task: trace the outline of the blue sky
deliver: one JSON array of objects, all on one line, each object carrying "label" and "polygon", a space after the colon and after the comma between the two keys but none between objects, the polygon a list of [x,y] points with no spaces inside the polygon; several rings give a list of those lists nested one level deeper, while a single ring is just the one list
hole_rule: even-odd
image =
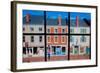
[{"label": "blue sky", "polygon": [[51,11],[47,11],[47,18],[54,18],[55,19],[59,17],[60,16],[62,17],[60,18],[66,19],[64,18],[68,18],[68,12],[59,12]]},{"label": "blue sky", "polygon": [[77,16],[81,19],[86,18],[87,19],[91,19],[91,14],[89,13],[84,13],[76,12],[72,12],[70,13],[71,19],[76,19],[76,15]]},{"label": "blue sky", "polygon": [[31,10],[23,10],[23,18],[26,14],[35,15],[43,15],[44,14],[43,11]]},{"label": "blue sky", "polygon": [[[68,18],[68,12],[62,12],[50,11],[46,11],[47,18],[54,18],[55,19],[59,17],[57,16],[61,16],[61,18],[66,19],[64,18]],[[87,19],[91,19],[91,14],[89,13],[84,13],[80,12],[82,13],[76,12],[70,12],[71,17],[69,18],[74,19],[76,19],[76,15],[77,16],[81,19],[86,18]],[[44,14],[43,11],[29,10],[23,10],[23,18],[26,14],[35,15],[41,15],[42,16]]]}]

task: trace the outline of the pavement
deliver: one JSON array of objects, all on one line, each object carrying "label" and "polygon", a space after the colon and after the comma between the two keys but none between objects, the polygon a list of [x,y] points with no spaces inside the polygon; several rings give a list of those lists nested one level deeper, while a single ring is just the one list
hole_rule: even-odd
[{"label": "pavement", "polygon": [[[45,60],[45,58],[43,57],[25,57],[27,58],[23,58],[23,62],[44,62]],[[47,57],[47,61],[59,61],[68,60],[68,56],[66,55],[64,56],[51,56],[49,60]],[[86,59],[90,59],[89,55],[70,55],[70,60],[79,60]]]}]

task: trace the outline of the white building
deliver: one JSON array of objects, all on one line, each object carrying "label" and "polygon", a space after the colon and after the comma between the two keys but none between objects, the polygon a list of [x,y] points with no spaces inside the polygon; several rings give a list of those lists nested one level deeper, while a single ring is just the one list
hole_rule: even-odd
[{"label": "white building", "polygon": [[[90,24],[88,24],[83,20],[79,19],[81,20],[79,20],[77,15],[76,20],[77,21],[73,20],[75,21],[71,20],[70,30],[70,34],[80,34],[78,35],[71,35],[70,38],[70,47],[71,51],[70,49],[71,55],[76,55],[74,54],[79,55],[89,54],[90,52],[90,36],[86,34],[90,34]],[[82,35],[83,34],[85,35]]]},{"label": "white building", "polygon": [[[90,36],[70,36],[70,44],[71,54],[73,55],[77,54],[75,55],[81,55],[86,54],[86,48],[90,48]],[[76,51],[76,52],[75,53],[75,51]]]},{"label": "white building", "polygon": [[33,34],[38,33],[40,33],[38,34],[44,33],[44,23],[43,16],[35,16],[25,15],[27,16],[23,18],[23,56],[24,58],[29,56],[30,55],[32,57],[44,57],[44,52],[45,52],[44,47],[44,43],[45,39],[44,41],[44,35],[37,35],[39,34],[35,35]]}]

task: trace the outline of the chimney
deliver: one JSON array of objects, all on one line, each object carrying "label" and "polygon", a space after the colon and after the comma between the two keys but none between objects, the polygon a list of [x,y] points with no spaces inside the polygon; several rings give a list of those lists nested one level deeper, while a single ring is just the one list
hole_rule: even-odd
[{"label": "chimney", "polygon": [[79,18],[80,17],[76,16],[76,27],[80,26],[79,25]]},{"label": "chimney", "polygon": [[26,23],[29,23],[30,21],[30,14],[27,14],[26,17]]},{"label": "chimney", "polygon": [[58,16],[58,25],[61,25],[61,16]]}]

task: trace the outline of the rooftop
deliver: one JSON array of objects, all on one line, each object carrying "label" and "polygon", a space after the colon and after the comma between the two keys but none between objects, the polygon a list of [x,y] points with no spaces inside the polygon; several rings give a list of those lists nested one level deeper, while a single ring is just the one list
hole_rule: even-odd
[{"label": "rooftop", "polygon": [[[35,25],[39,25],[37,24],[41,25],[39,24],[44,25],[44,16],[38,15],[30,15],[30,22],[27,24]],[[86,27],[90,26],[90,20],[84,19],[79,19],[78,22],[78,24],[79,22],[78,27]],[[58,19],[48,18],[46,22],[47,22],[47,25],[49,25],[53,26],[58,25]],[[71,19],[70,22],[70,26],[72,27],[76,27],[76,19]],[[68,25],[68,20],[66,19],[61,19],[61,26],[66,25]],[[23,23],[25,26],[26,22],[26,17],[27,16],[23,17]]]}]

